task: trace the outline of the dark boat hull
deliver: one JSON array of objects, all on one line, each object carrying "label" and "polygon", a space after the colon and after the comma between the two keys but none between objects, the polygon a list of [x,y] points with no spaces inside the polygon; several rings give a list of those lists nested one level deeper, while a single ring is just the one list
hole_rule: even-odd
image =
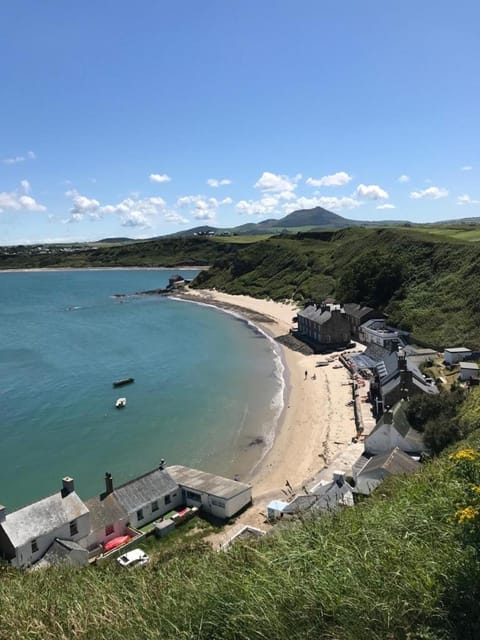
[{"label": "dark boat hull", "polygon": [[126,378],[124,379],[118,380],[113,382],[113,387],[120,387],[134,382],[134,378]]}]

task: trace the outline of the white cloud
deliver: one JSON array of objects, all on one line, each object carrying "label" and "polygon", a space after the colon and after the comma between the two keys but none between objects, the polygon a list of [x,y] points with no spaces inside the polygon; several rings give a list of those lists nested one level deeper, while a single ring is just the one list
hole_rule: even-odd
[{"label": "white cloud", "polygon": [[473,168],[473,166],[469,165],[465,165],[460,168],[461,171],[467,172],[472,170]]},{"label": "white cloud", "polygon": [[166,174],[155,174],[151,173],[149,177],[150,181],[154,183],[164,183],[169,182],[171,181],[171,177]]},{"label": "white cloud", "polygon": [[227,178],[221,179],[215,179],[211,178],[206,181],[206,183],[211,187],[216,188],[222,186],[229,185],[233,182],[229,179],[225,179]]},{"label": "white cloud", "polygon": [[447,189],[441,188],[433,186],[426,189],[418,191],[414,191],[410,193],[410,198],[415,199],[421,199],[425,198],[430,199],[437,199],[447,197],[449,193]]},{"label": "white cloud", "polygon": [[220,206],[229,205],[233,202],[231,198],[227,197],[220,200],[214,197],[206,197],[202,195],[190,195],[186,196],[182,196],[177,199],[177,206],[184,208],[189,208],[192,212],[193,217],[197,219],[207,219],[212,220],[216,218],[217,211]]},{"label": "white cloud", "polygon": [[[41,212],[46,211],[46,207],[36,202],[34,198],[26,194],[29,192],[30,188],[28,181],[22,181],[20,189],[13,192],[0,192],[0,212],[7,211],[22,211]],[[25,188],[28,184],[28,190]]]},{"label": "white cloud", "polygon": [[25,179],[21,181],[21,187],[23,190],[25,194],[26,194],[30,193],[31,189],[31,188],[30,184],[28,180]]},{"label": "white cloud", "polygon": [[70,211],[73,221],[80,221],[86,215],[94,219],[101,217],[100,204],[98,200],[89,198],[80,194],[79,192],[74,189],[66,192],[65,195],[73,199],[73,205]]},{"label": "white cloud", "polygon": [[463,194],[457,198],[457,205],[463,205],[480,204],[480,200],[476,200],[471,198],[468,194]]},{"label": "white cloud", "polygon": [[379,205],[375,208],[378,210],[395,209],[396,207],[395,205],[388,203],[380,205]]},{"label": "white cloud", "polygon": [[270,172],[264,172],[255,184],[254,186],[262,191],[275,192],[290,192],[296,189],[298,181],[302,178],[301,174],[291,177],[284,175],[275,174]]},{"label": "white cloud", "polygon": [[360,184],[357,188],[354,195],[357,197],[364,198],[372,200],[387,199],[389,198],[389,194],[383,189],[378,185],[370,185]]},{"label": "white cloud", "polygon": [[306,180],[306,184],[312,186],[316,187],[325,186],[342,186],[350,182],[353,178],[347,173],[342,171],[334,174],[324,176],[318,179],[310,177]]},{"label": "white cloud", "polygon": [[189,222],[188,219],[185,218],[181,216],[176,212],[173,211],[169,211],[165,213],[164,217],[167,222],[170,222],[178,224],[185,224]]},{"label": "white cloud", "polygon": [[294,211],[304,209],[308,209],[320,206],[328,210],[340,212],[340,211],[353,209],[363,204],[354,198],[348,197],[319,196],[309,197],[302,196],[291,199],[287,202],[281,202],[280,194],[265,196],[259,200],[242,200],[237,203],[236,209],[239,214],[266,216],[276,214],[281,214],[285,215]]},{"label": "white cloud", "polygon": [[410,180],[410,176],[406,175],[407,174],[403,174],[401,175],[400,175],[397,181],[400,183],[408,183]]},{"label": "white cloud", "polygon": [[5,158],[1,161],[5,164],[11,165],[23,162],[28,159],[28,160],[32,160],[36,159],[36,154],[32,151],[27,151],[26,155],[21,155]]}]

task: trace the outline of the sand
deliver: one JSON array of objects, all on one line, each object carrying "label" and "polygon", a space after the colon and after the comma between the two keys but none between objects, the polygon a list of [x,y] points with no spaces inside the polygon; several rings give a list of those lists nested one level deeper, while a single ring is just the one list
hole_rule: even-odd
[{"label": "sand", "polygon": [[[251,479],[254,505],[237,519],[242,523],[260,526],[265,525],[266,506],[270,500],[275,498],[288,500],[328,465],[332,459],[350,444],[356,432],[353,408],[349,403],[352,399],[351,376],[332,353],[333,360],[328,366],[314,367],[318,360],[326,361],[327,356],[304,355],[282,346],[288,373],[288,385],[285,409],[272,447]],[[188,290],[187,294],[181,296],[230,309],[242,313],[274,337],[287,334],[292,326],[292,319],[296,314],[298,308],[294,305],[207,290]],[[311,379],[314,373],[317,379]]]}]

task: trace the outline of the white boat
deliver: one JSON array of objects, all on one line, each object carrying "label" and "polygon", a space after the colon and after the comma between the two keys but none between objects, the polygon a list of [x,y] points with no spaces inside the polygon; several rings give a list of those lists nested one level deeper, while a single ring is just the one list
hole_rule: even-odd
[{"label": "white boat", "polygon": [[124,408],[126,405],[126,398],[122,397],[116,400],[115,407],[118,408]]}]

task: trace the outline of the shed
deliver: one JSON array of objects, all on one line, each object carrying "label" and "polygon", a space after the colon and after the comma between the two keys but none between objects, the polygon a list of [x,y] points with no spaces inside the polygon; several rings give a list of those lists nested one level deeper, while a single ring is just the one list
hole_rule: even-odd
[{"label": "shed", "polygon": [[470,349],[463,347],[455,347],[453,348],[446,348],[444,352],[444,359],[445,363],[449,365],[453,365],[459,362],[464,360],[472,355],[472,351]]},{"label": "shed", "polygon": [[473,362],[460,362],[460,366],[459,379],[463,381],[471,380],[469,379],[473,378],[477,378],[479,374],[479,365]]},{"label": "shed", "polygon": [[175,530],[175,523],[169,518],[159,522],[155,523],[154,530],[155,537],[159,538],[164,537],[170,533]]},{"label": "shed", "polygon": [[274,520],[283,517],[283,514],[286,507],[288,507],[288,503],[281,500],[272,500],[267,506],[267,512],[268,520]]}]

